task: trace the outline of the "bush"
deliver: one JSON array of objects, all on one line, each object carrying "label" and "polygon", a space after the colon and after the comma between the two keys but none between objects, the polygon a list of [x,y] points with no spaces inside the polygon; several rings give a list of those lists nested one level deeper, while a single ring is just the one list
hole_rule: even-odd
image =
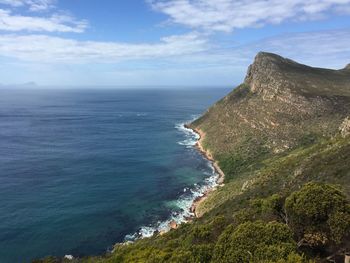
[{"label": "bush", "polygon": [[249,222],[239,225],[235,230],[233,226],[228,226],[220,236],[215,248],[213,260],[215,262],[260,262],[268,260],[273,261],[286,260],[290,254],[296,251],[296,245],[292,237],[293,235],[287,225],[275,222],[265,223],[261,221],[254,222]]},{"label": "bush", "polygon": [[315,248],[323,248],[332,243],[339,244],[343,241],[345,237],[349,236],[350,226],[350,211],[348,202],[344,194],[333,186],[327,184],[313,183],[308,183],[299,191],[292,193],[286,200],[285,204],[289,226],[293,229],[300,244],[306,245]]},{"label": "bush", "polygon": [[266,198],[256,199],[252,200],[249,205],[248,204],[246,209],[242,209],[233,216],[237,222],[243,223],[247,221],[256,221],[257,219],[265,221],[283,221],[284,217],[283,209],[284,205],[284,202],[281,196],[277,194],[272,195]]},{"label": "bush", "polygon": [[167,261],[165,262],[176,263],[209,263],[211,260],[212,255],[213,247],[212,245],[196,245],[191,247],[189,250],[179,249],[173,252],[171,258]]},{"label": "bush", "polygon": [[50,256],[48,257],[47,257],[43,259],[33,260],[32,263],[58,263],[62,260],[59,260],[59,259],[55,257]]}]

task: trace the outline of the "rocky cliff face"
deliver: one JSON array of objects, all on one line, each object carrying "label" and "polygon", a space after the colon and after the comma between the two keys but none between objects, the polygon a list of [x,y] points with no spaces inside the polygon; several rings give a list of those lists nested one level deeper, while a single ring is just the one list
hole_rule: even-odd
[{"label": "rocky cliff face", "polygon": [[253,64],[249,68],[245,81],[251,88],[251,92],[258,92],[262,93],[266,100],[285,94],[290,94],[308,96],[350,96],[350,75],[348,71],[350,68],[350,64],[341,70],[335,70],[309,67],[271,53],[260,52],[256,57]]},{"label": "rocky cliff face", "polygon": [[350,64],[349,64],[342,70],[350,70]]},{"label": "rocky cliff face", "polygon": [[256,57],[253,64],[249,68],[244,83],[212,107],[200,118],[191,124],[193,128],[200,129],[206,133],[205,145],[219,161],[229,157],[238,152],[245,158],[248,156],[253,158],[262,152],[279,153],[289,150],[301,144],[331,136],[338,132],[339,127],[345,117],[350,114],[350,65],[341,70],[333,70],[309,67],[274,54],[261,52]]},{"label": "rocky cliff face", "polygon": [[[184,261],[217,262],[247,262],[253,258],[257,263],[260,259],[281,262],[292,261],[299,262],[311,259],[320,262],[325,262],[339,252],[350,251],[349,232],[346,224],[350,215],[347,210],[343,196],[334,186],[341,187],[345,196],[350,197],[350,125],[349,66],[339,71],[313,68],[292,61],[273,54],[259,53],[249,70],[245,82],[213,106],[200,118],[194,122],[190,126],[203,132],[204,146],[218,161],[225,174],[225,183],[212,192],[196,206],[196,214],[204,216],[175,230],[177,224],[173,224],[171,232],[125,245],[116,245],[112,253],[108,253],[108,257],[86,258],[80,262],[177,262]],[[275,231],[255,227],[255,240],[250,231],[256,222],[260,225],[274,224]],[[293,215],[299,219],[302,215],[309,224],[298,228],[292,223]],[[277,232],[276,236],[269,237],[269,244],[261,243],[259,238],[269,232]],[[304,206],[302,213],[297,214],[291,210],[291,200],[296,207]],[[281,246],[281,239],[293,233],[295,243],[290,238],[283,243],[286,247]],[[242,253],[242,246],[248,247],[252,243],[251,253]],[[325,202],[308,202],[316,195]],[[339,236],[345,242],[336,244],[331,240]],[[241,247],[237,248],[237,240],[232,237],[240,237]],[[312,211],[322,211],[322,219]],[[324,183],[333,185],[327,187]],[[297,253],[306,257],[299,257]]]}]

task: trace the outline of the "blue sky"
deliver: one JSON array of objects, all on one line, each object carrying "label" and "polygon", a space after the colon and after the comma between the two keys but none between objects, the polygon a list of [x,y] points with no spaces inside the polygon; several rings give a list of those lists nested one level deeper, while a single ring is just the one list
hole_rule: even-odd
[{"label": "blue sky", "polygon": [[313,66],[341,68],[350,62],[350,0],[218,0],[59,0],[0,0],[0,82],[6,85],[31,82],[44,86],[95,86],[154,85],[233,86],[242,82],[247,68],[258,51],[267,51],[276,53]]}]

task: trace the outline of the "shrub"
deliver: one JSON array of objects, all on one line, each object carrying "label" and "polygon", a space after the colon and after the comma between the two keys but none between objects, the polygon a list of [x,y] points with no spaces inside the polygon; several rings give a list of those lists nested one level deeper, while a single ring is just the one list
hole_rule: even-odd
[{"label": "shrub", "polygon": [[241,209],[233,215],[234,221],[237,225],[248,221],[253,221],[260,220],[268,222],[273,221],[278,221],[285,222],[284,205],[284,201],[282,197],[277,194],[272,195],[266,198],[262,198],[254,199],[249,202],[244,209]]},{"label": "shrub", "polygon": [[249,222],[239,225],[235,230],[233,226],[228,226],[220,236],[215,248],[213,262],[260,262],[268,260],[273,261],[287,259],[290,254],[296,251],[296,245],[292,237],[293,235],[287,225],[275,222],[265,223],[261,221],[254,222]]},{"label": "shrub", "polygon": [[314,247],[323,248],[331,243],[340,244],[345,237],[349,235],[350,227],[350,211],[348,202],[344,194],[339,190],[333,186],[327,184],[315,183],[308,183],[299,191],[292,193],[286,200],[285,206],[288,218],[289,224],[294,231],[298,240],[300,240],[299,244]]}]

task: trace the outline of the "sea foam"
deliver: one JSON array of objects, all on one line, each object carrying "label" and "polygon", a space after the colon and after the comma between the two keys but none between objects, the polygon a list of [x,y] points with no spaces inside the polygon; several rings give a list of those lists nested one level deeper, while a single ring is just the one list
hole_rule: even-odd
[{"label": "sea foam", "polygon": [[178,142],[178,144],[185,146],[188,148],[195,146],[200,137],[197,133],[194,132],[190,129],[185,127],[185,123],[179,123],[181,124],[176,124],[175,127],[178,131],[182,132],[185,136],[185,139]]},{"label": "sea foam", "polygon": [[[210,190],[218,185],[217,182],[219,175],[216,171],[211,161],[207,159],[207,164],[211,171],[204,172],[207,177],[205,178],[203,182],[197,183],[190,187],[184,188],[182,193],[177,200],[172,201],[174,209],[168,219],[164,221],[159,221],[152,225],[139,227],[141,228],[133,234],[127,235],[125,237],[125,242],[130,241],[134,241],[141,238],[145,238],[150,237],[157,233],[163,233],[169,231],[171,228],[170,224],[174,221],[177,225],[188,221],[188,219],[195,216],[191,209],[194,201],[204,195]],[[184,135],[184,140],[179,141],[178,144],[186,147],[187,148],[193,148],[196,144],[200,137],[198,134],[191,129],[185,127],[185,124],[192,121],[198,117],[193,115],[193,120],[176,124],[174,127]]]}]

